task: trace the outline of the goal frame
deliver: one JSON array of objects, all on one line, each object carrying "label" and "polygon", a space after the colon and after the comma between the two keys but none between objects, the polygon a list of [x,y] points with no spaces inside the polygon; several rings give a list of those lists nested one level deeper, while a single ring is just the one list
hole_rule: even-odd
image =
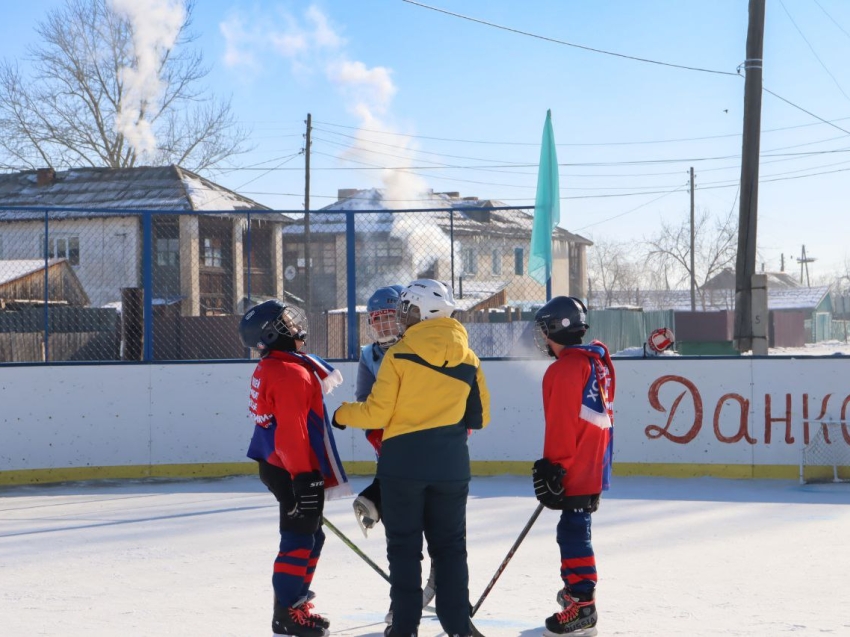
[{"label": "goal frame", "polygon": [[[847,438],[850,434],[850,423],[827,421],[812,424],[814,431],[808,444],[803,446],[801,453],[799,478],[801,484],[822,483],[850,483],[850,442]],[[811,470],[811,477],[806,472],[807,467]]]}]

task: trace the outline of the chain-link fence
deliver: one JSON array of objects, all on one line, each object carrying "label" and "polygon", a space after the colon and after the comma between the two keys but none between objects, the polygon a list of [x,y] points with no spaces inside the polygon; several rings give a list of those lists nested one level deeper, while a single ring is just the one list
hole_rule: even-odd
[{"label": "chain-link fence", "polygon": [[[546,287],[528,275],[532,219],[531,210],[496,207],[475,200],[447,208],[407,211],[341,209],[304,212],[246,211],[191,212],[156,210],[107,211],[0,208],[0,362],[212,360],[250,357],[238,338],[237,325],[246,308],[273,297],[306,309],[309,319],[308,351],[328,358],[355,360],[368,338],[364,304],[376,288],[429,277],[448,283],[454,291],[459,310],[457,317],[468,327],[471,346],[484,358],[533,355],[532,322],[534,311],[546,301]],[[590,242],[559,228],[553,235],[552,293],[586,297],[586,250]],[[617,339],[617,345],[639,345],[647,330],[642,327],[631,337]]]}]

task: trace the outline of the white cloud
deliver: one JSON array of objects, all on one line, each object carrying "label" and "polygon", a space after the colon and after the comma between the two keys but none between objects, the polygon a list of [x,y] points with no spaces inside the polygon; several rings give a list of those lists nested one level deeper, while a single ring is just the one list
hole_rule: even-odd
[{"label": "white cloud", "polygon": [[391,70],[380,66],[369,68],[362,61],[336,60],[327,65],[327,74],[330,80],[351,96],[360,108],[365,107],[374,109],[378,112],[385,112],[397,90],[391,79]]},{"label": "white cloud", "polygon": [[230,68],[241,66],[252,67],[257,67],[256,56],[249,45],[254,41],[252,35],[246,28],[244,19],[240,16],[233,14],[225,21],[220,23],[219,28],[225,40],[224,64]]},{"label": "white cloud", "polygon": [[[241,20],[233,19],[221,24],[221,30],[227,41],[224,61],[230,66],[253,63],[260,56],[275,54],[288,61],[295,76],[322,73],[345,99],[348,111],[357,118],[361,128],[355,134],[355,141],[340,157],[375,163],[375,155],[368,150],[374,149],[375,131],[391,134],[396,132],[388,122],[391,103],[397,91],[390,68],[383,66],[369,66],[364,62],[350,59],[345,50],[346,42],[331,25],[326,15],[316,5],[311,5],[300,18],[288,13],[254,16],[255,28],[247,28]],[[380,178],[389,200],[416,200],[427,188],[427,184],[419,177],[403,170],[384,170]],[[383,139],[391,139],[395,147],[393,165],[400,167],[413,165],[413,148],[408,137],[392,136]]]},{"label": "white cloud", "polygon": [[344,40],[329,26],[326,16],[313,4],[308,9],[306,13],[307,20],[313,24],[312,37],[317,47],[334,49],[340,47],[344,44]]}]

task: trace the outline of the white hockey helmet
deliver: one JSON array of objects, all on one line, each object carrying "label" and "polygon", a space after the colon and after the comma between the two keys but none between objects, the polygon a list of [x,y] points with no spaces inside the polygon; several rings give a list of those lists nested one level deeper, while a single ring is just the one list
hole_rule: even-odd
[{"label": "white hockey helmet", "polygon": [[400,295],[397,314],[399,326],[402,330],[420,321],[437,318],[450,318],[456,307],[451,289],[441,282],[430,279],[419,279],[412,282],[402,290]]}]

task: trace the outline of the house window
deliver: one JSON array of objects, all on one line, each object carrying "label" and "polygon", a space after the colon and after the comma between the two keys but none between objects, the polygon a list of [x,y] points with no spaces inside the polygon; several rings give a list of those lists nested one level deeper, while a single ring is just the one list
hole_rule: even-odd
[{"label": "house window", "polygon": [[[48,236],[47,247],[47,253],[46,258],[65,258],[73,266],[78,266],[80,262],[80,248],[78,236],[52,234]],[[42,255],[44,248],[44,235],[41,235],[39,244]]]},{"label": "house window", "polygon": [[462,263],[464,276],[477,274],[477,260],[475,252],[473,248],[464,248],[462,251]]},{"label": "house window", "polygon": [[205,238],[203,241],[203,265],[206,267],[222,268],[222,244],[220,238]]},{"label": "house window", "polygon": [[403,264],[404,250],[401,240],[388,237],[384,239],[374,237],[367,241],[359,242],[356,248],[358,257],[358,272],[368,276],[383,274],[395,275]]},{"label": "house window", "polygon": [[579,245],[570,242],[569,247],[569,268],[570,274],[574,276],[578,275],[580,262],[580,256]]},{"label": "house window", "polygon": [[514,249],[514,269],[515,275],[520,276],[524,275],[524,248],[518,247]]},{"label": "house window", "polygon": [[491,259],[491,268],[492,274],[496,275],[500,275],[502,271],[501,256],[501,252],[497,249],[493,249]]},{"label": "house window", "polygon": [[156,264],[160,266],[171,266],[176,267],[179,263],[179,239],[175,238],[156,238]]}]

